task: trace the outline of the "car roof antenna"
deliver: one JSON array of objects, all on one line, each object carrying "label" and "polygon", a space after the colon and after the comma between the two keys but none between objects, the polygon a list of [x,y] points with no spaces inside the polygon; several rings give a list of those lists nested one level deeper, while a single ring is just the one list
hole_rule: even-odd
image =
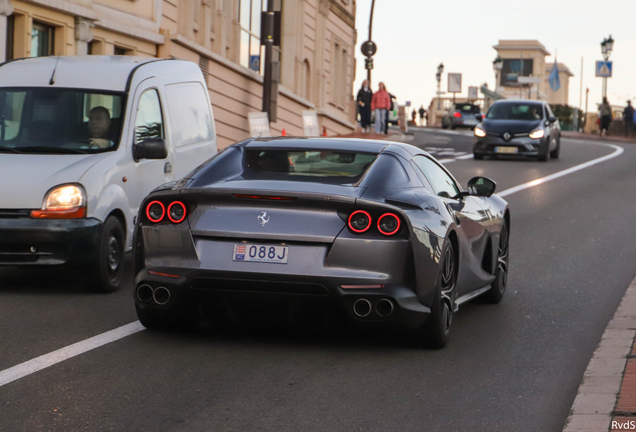
[{"label": "car roof antenna", "polygon": [[55,83],[55,79],[54,81],[57,65],[59,61],[60,57],[58,54],[56,61],[52,75],[50,80],[49,85],[53,85]]}]

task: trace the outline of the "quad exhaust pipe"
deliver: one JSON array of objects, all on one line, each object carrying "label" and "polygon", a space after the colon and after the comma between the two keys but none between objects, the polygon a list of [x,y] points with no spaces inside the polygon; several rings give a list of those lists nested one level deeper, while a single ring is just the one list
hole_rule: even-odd
[{"label": "quad exhaust pipe", "polygon": [[366,299],[357,299],[353,306],[353,310],[354,312],[357,316],[362,318],[367,316],[371,313],[372,309],[372,306],[370,302]]},{"label": "quad exhaust pipe", "polygon": [[170,300],[171,296],[171,292],[167,288],[163,287],[154,288],[147,284],[142,284],[137,288],[136,293],[137,298],[142,302],[146,303],[152,300],[159,305],[163,305],[167,304]]},{"label": "quad exhaust pipe", "polygon": [[[353,306],[353,310],[356,316],[363,318],[369,316],[373,310],[373,306],[369,300],[361,298],[356,300]],[[389,317],[394,311],[395,307],[392,301],[388,299],[381,299],[376,302],[375,307],[375,311],[377,315],[383,318]]]},{"label": "quad exhaust pipe", "polygon": [[167,288],[163,287],[159,287],[154,290],[153,294],[153,298],[156,303],[160,305],[164,305],[169,302],[171,295],[170,291]]}]

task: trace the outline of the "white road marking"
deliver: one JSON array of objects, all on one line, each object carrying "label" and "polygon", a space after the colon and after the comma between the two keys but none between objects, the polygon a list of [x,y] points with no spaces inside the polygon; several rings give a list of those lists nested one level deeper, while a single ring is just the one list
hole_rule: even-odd
[{"label": "white road marking", "polygon": [[544,177],[505,190],[497,194],[501,197],[507,196],[520,191],[523,190],[540,185],[553,180],[570,174],[597,164],[616,157],[620,155],[624,152],[623,148],[615,145],[607,144],[602,144],[602,145],[614,148],[614,152],[606,156],[589,161]]},{"label": "white road marking", "polygon": [[134,322],[87,339],[49,353],[4,370],[0,372],[0,386],[3,386],[14,381],[86,352],[126,337],[145,329],[138,320]]},{"label": "white road marking", "polygon": [[[131,323],[49,353],[4,370],[0,372],[0,387],[24,377],[86,352],[144,330],[143,326],[138,320]],[[624,152],[623,148],[615,145],[607,144],[599,144],[614,148],[614,152],[606,156],[583,163],[570,168],[524,184],[504,190],[497,195],[503,197],[542,184],[616,157]],[[473,158],[472,153],[452,159],[444,159],[438,161],[444,163]]]}]

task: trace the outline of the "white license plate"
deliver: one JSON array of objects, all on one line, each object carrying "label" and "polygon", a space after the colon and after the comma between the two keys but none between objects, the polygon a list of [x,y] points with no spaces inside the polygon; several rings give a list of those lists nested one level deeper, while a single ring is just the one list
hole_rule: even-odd
[{"label": "white license plate", "polygon": [[463,123],[467,125],[476,125],[477,123],[477,121],[475,120],[467,120]]},{"label": "white license plate", "polygon": [[495,152],[498,153],[516,153],[518,152],[518,148],[516,147],[505,146],[503,147],[495,147]]},{"label": "white license plate", "polygon": [[289,253],[289,246],[281,246],[257,244],[235,244],[232,257],[234,261],[255,262],[274,263],[287,264]]}]

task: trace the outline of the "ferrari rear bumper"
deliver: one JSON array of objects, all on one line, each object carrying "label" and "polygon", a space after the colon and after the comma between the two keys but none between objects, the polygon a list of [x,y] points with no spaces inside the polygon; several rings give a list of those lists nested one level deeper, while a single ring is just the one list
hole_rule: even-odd
[{"label": "ferrari rear bumper", "polygon": [[150,309],[156,314],[168,316],[180,314],[187,307],[198,304],[251,305],[254,311],[272,304],[283,305],[298,301],[334,306],[353,320],[360,322],[384,322],[388,325],[395,325],[412,329],[420,328],[430,313],[430,309],[420,303],[414,290],[404,284],[380,284],[373,282],[369,285],[356,285],[353,289],[349,279],[326,277],[281,275],[274,277],[270,274],[252,274],[237,280],[236,274],[214,271],[192,269],[178,276],[159,270],[150,272],[145,268],[137,274],[135,281],[135,302],[140,309]]}]

